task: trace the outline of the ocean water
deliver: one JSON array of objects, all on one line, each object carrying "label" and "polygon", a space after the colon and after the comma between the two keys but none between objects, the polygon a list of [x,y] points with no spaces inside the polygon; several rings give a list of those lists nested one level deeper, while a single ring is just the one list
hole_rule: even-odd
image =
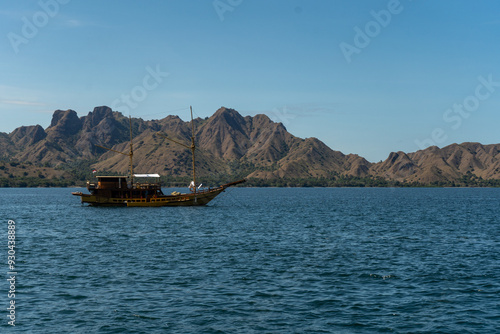
[{"label": "ocean water", "polygon": [[235,188],[224,193],[206,207],[168,208],[104,208],[82,207],[78,198],[69,194],[76,189],[0,189],[1,239],[1,273],[8,279],[8,219],[16,221],[15,327],[9,326],[9,282],[4,278],[0,285],[0,332],[57,333],[500,333],[500,189],[276,188]]}]

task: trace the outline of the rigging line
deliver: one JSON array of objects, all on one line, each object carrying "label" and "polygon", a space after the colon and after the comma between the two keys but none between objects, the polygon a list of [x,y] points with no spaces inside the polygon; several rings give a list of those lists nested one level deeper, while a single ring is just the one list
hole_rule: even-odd
[{"label": "rigging line", "polygon": [[226,188],[226,190],[220,195],[215,199],[219,199],[224,198],[226,197],[230,195],[231,195],[231,197],[239,206],[241,208],[243,207],[243,203],[239,200],[232,194],[231,194],[236,188],[234,187],[232,188]]},{"label": "rigging line", "polygon": [[194,115],[195,113],[196,118],[203,118],[199,116],[196,112],[197,111],[193,111]]}]

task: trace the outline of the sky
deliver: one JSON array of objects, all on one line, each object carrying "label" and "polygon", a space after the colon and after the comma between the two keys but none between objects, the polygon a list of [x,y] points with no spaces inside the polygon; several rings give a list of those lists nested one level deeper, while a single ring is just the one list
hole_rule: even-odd
[{"label": "sky", "polygon": [[478,1],[384,0],[357,1],[345,0],[193,0],[185,1],[163,0],[48,0],[28,1],[2,1],[0,13],[0,132],[10,133],[19,126],[39,124],[48,128],[54,110],[72,109],[84,117],[97,106],[105,105],[132,117],[157,120],[173,113],[189,121],[189,106],[193,106],[194,116],[209,117],[221,106],[235,109],[243,115],[265,114],[275,121],[282,122],[293,135],[303,138],[316,137],[335,150],[359,155],[373,162],[385,160],[392,151],[414,152],[432,145],[442,146],[471,141],[485,144],[500,143],[500,2],[491,0]]}]

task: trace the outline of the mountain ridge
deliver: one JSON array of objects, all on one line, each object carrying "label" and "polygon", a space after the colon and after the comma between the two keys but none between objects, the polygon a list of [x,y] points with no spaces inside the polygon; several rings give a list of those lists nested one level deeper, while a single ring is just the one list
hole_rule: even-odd
[{"label": "mountain ridge", "polygon": [[[376,180],[398,185],[461,185],[468,180],[500,180],[500,144],[485,145],[471,142],[452,144],[442,148],[434,146],[414,152],[391,152],[385,161],[373,163],[356,154],[346,154],[332,149],[316,137],[300,138],[288,132],[282,123],[272,121],[267,115],[243,116],[234,109],[221,107],[211,117],[194,119],[195,138],[197,145],[197,173],[202,177],[210,177],[214,175],[229,177],[236,175],[261,181],[309,179],[322,180],[316,184],[328,184],[336,180],[357,180],[361,183]],[[63,170],[71,166],[83,166],[113,173],[128,173],[128,160],[125,156],[107,151],[100,146],[127,153],[130,139],[128,118],[106,106],[100,106],[81,117],[72,109],[54,111],[50,125],[44,130],[40,125],[20,126],[10,133],[0,133],[0,157],[4,164],[11,162],[43,166]],[[170,142],[156,134],[160,132],[178,141],[190,144],[191,124],[172,114],[158,120],[144,120],[140,118],[131,118],[134,147],[134,168],[137,173],[157,172],[172,178],[187,177],[191,174],[190,153],[185,147]],[[0,168],[0,178],[17,178],[13,173],[8,173]]]}]

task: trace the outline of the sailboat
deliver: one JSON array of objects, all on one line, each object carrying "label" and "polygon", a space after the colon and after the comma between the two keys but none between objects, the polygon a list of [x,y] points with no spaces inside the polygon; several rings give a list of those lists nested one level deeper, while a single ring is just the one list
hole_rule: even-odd
[{"label": "sailboat", "polygon": [[[159,181],[160,175],[155,173],[145,174],[134,174],[133,163],[133,149],[132,126],[131,118],[129,115],[130,131],[130,148],[128,153],[118,151],[98,145],[97,146],[116,153],[129,156],[130,172],[130,176],[96,176],[98,182],[93,182],[87,181],[87,188],[89,195],[82,192],[72,192],[72,195],[79,196],[82,204],[87,204],[93,206],[115,206],[138,207],[185,206],[198,206],[207,204],[227,188],[247,181],[244,179],[229,183],[213,188],[202,188],[196,182],[195,159],[195,150],[196,150],[192,107],[190,107],[191,115],[191,145],[187,145],[178,141],[169,138],[161,133],[156,133],[160,136],[168,140],[192,150],[192,161],[193,179],[189,187],[190,192],[185,193],[173,192],[169,195],[164,194]],[[135,182],[143,179],[147,180],[156,179],[156,182]]]}]

